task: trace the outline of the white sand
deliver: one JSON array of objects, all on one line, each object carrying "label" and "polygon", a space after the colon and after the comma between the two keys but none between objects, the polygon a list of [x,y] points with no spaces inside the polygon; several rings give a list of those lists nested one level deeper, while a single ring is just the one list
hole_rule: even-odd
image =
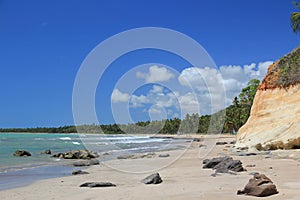
[{"label": "white sand", "polygon": [[[209,169],[202,169],[202,162],[203,158],[199,158],[199,151],[201,156],[209,153],[205,158],[209,158],[225,154],[229,154],[228,148],[224,146],[215,146],[210,153],[208,148],[200,151],[199,142],[194,142],[186,152],[178,158],[182,151],[178,150],[168,152],[171,156],[167,158],[159,158],[158,156],[151,158],[120,160],[109,161],[99,166],[94,166],[87,169],[90,174],[73,176],[44,180],[37,182],[25,187],[0,191],[0,199],[3,200],[25,199],[32,200],[36,199],[41,200],[55,199],[74,200],[86,200],[99,199],[104,200],[127,199],[145,200],[172,199],[184,200],[197,199],[206,199],[210,200],[217,199],[226,199],[230,200],[237,199],[258,199],[258,197],[253,197],[236,195],[237,189],[242,189],[251,177],[250,172],[258,172],[266,174],[273,181],[277,187],[279,194],[262,199],[299,199],[300,189],[300,166],[298,161],[289,159],[280,159],[266,158],[262,155],[243,157],[233,157],[239,159],[243,162],[244,167],[248,164],[255,164],[257,167],[248,167],[246,172],[242,172],[237,175],[222,174],[216,177],[209,176],[214,172]],[[114,183],[118,187],[108,188],[80,188],[79,185],[91,181],[106,181]],[[159,172],[164,182],[157,185],[145,185],[139,181],[153,172]],[[223,138],[222,141],[232,141],[234,138]],[[215,139],[210,139],[211,143],[215,143]]]}]

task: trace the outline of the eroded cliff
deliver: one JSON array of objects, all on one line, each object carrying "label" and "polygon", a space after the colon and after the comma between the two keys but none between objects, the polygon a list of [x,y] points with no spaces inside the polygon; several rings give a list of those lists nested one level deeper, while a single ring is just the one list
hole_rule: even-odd
[{"label": "eroded cliff", "polygon": [[257,90],[251,110],[250,116],[247,122],[238,132],[236,146],[240,146],[254,147],[260,143],[263,147],[268,145],[277,143],[286,144],[292,140],[300,137],[300,49],[299,47],[270,66],[266,76]]}]

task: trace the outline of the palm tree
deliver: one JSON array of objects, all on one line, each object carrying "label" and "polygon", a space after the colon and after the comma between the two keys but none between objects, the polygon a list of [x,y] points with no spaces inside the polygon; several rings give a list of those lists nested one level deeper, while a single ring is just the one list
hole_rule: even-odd
[{"label": "palm tree", "polygon": [[[296,33],[300,32],[300,12],[293,12],[290,17],[291,26],[294,32]],[[296,7],[296,8],[300,10],[300,4],[296,2],[293,2],[293,3]]]}]

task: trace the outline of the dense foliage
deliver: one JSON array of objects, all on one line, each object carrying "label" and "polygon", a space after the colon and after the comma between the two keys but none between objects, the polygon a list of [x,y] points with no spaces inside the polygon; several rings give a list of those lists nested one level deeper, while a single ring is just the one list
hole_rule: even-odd
[{"label": "dense foliage", "polygon": [[135,134],[157,133],[166,134],[189,133],[206,133],[210,134],[222,132],[225,133],[236,133],[241,126],[245,124],[250,114],[251,108],[257,88],[260,80],[252,79],[245,88],[243,88],[239,96],[235,97],[231,105],[225,109],[211,115],[198,116],[200,114],[187,114],[184,119],[175,118],[158,121],[153,121],[139,122],[131,124],[122,124],[94,125],[68,126],[64,126],[56,128],[39,127],[35,128],[20,128],[0,129],[0,132],[19,132],[42,133],[93,133],[116,134],[122,134],[126,133]]},{"label": "dense foliage", "polygon": [[[292,12],[290,18],[291,26],[294,32],[296,33],[300,32],[300,12]],[[300,10],[300,6],[299,3],[295,2],[293,2],[297,9]]]},{"label": "dense foliage", "polygon": [[300,48],[297,48],[292,52],[288,54],[279,60],[277,67],[279,71],[277,81],[276,79],[276,84],[281,87],[286,87],[300,83]]}]

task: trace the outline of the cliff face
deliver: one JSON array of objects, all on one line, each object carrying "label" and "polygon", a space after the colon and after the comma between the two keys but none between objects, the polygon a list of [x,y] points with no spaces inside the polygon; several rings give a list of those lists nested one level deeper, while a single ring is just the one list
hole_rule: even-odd
[{"label": "cliff face", "polygon": [[271,143],[280,142],[286,143],[290,140],[295,139],[300,137],[300,49],[299,47],[270,66],[266,76],[257,90],[251,110],[250,116],[247,122],[238,132],[236,146],[239,147],[245,146],[252,147],[260,143],[264,146]]}]

